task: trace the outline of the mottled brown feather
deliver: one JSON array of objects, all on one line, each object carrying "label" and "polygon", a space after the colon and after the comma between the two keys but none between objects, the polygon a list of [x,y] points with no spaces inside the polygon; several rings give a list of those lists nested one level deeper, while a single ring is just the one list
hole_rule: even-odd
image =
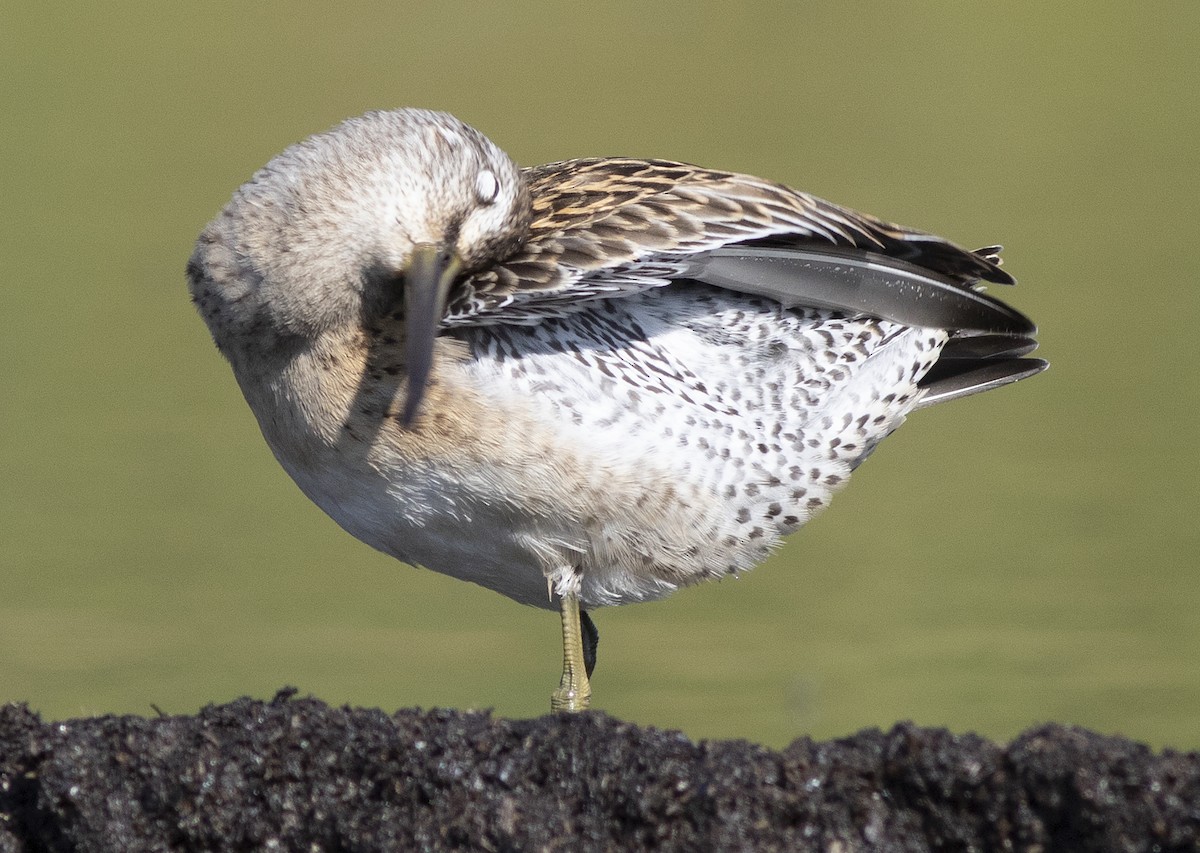
[{"label": "mottled brown feather", "polygon": [[673,161],[593,157],[532,167],[522,172],[531,196],[532,219],[524,245],[499,263],[468,278],[451,298],[446,322],[455,325],[502,321],[527,322],[571,308],[569,303],[633,294],[681,276],[673,260],[731,244],[780,247],[820,244],[858,248],[905,261],[948,276],[968,286],[980,279],[1009,284],[1013,279],[1000,269],[996,246],[974,253],[933,235],[896,225],[779,184],[747,175],[707,169]]}]

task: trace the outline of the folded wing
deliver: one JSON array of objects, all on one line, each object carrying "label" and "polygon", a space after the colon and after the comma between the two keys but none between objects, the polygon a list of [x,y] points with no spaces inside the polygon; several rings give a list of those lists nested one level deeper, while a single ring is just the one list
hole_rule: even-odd
[{"label": "folded wing", "polygon": [[502,263],[469,277],[450,299],[445,324],[531,323],[572,312],[597,299],[619,298],[686,279],[774,300],[786,307],[807,306],[878,317],[907,325],[946,329],[953,335],[938,366],[926,380],[925,404],[963,396],[1023,378],[1045,368],[1045,361],[1019,357],[1036,346],[1034,323],[1015,309],[981,291],[980,283],[1012,284],[1014,280],[999,267],[999,246],[972,252],[934,235],[886,222],[763,179],[667,161],[612,158],[569,161],[526,170],[535,216],[526,244]]}]

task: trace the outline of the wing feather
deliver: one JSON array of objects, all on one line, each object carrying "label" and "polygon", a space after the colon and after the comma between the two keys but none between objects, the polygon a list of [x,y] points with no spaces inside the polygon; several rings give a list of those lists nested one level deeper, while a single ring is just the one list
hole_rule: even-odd
[{"label": "wing feather", "polygon": [[570,312],[594,299],[626,296],[682,279],[694,279],[737,291],[765,295],[787,305],[812,305],[879,316],[908,324],[1006,334],[1031,334],[1035,328],[1024,316],[976,289],[979,280],[1008,284],[1014,280],[999,268],[998,246],[972,252],[933,235],[895,225],[778,184],[742,174],[710,170],[672,161],[613,158],[566,161],[524,170],[532,201],[533,220],[525,244],[500,264],[469,277],[449,301],[446,324],[529,323]]}]

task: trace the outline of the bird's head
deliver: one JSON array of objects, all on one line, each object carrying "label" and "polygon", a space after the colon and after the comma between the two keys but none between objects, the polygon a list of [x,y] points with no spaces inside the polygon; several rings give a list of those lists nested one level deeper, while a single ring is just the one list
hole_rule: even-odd
[{"label": "bird's head", "polygon": [[512,253],[522,242],[531,218],[529,194],[519,168],[486,137],[448,114],[414,109],[368,113],[290,147],[256,173],[201,235],[188,266],[191,294],[221,350],[235,363],[307,345],[324,335],[364,326],[402,305],[405,315],[407,373],[410,387],[404,418],[414,416],[431,366],[433,347],[449,292],[460,276]]}]

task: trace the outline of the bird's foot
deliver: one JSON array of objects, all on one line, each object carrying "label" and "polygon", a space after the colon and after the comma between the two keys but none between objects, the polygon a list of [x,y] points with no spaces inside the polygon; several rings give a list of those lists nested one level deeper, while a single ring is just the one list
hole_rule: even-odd
[{"label": "bird's foot", "polygon": [[584,654],[584,644],[581,626],[581,614],[578,598],[571,593],[560,598],[562,621],[564,653],[563,670],[559,686],[551,695],[551,707],[552,711],[567,711],[571,712],[587,710],[590,704],[591,690]]}]

